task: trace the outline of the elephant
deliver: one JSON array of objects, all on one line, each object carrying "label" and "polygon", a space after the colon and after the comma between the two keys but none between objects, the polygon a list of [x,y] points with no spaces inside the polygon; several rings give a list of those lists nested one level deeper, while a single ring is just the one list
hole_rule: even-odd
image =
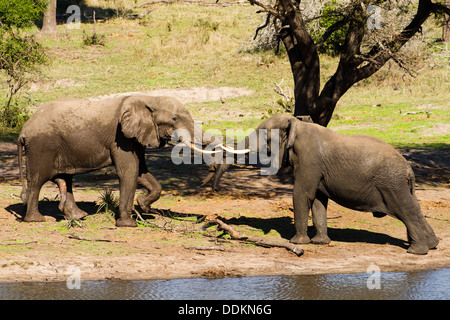
[{"label": "elephant", "polygon": [[[147,145],[153,148],[164,146],[178,130],[183,129],[186,134],[177,138],[196,150],[205,153],[213,153],[218,151],[207,151],[193,145],[199,142],[204,146],[210,144],[214,148],[220,145],[213,137],[196,126],[190,114],[178,99],[170,97],[158,97],[139,95],[123,96],[95,102],[83,99],[64,98],[47,103],[37,109],[23,127],[18,139],[18,156],[22,190],[21,197],[26,207],[25,222],[42,222],[46,220],[38,210],[38,200],[41,187],[48,181],[54,181],[60,189],[61,199],[58,207],[67,219],[81,219],[88,214],[77,207],[73,196],[72,179],[74,175],[90,172],[114,164],[119,180],[120,195],[119,202],[119,210],[120,218],[116,220],[116,227],[137,227],[136,222],[131,218],[131,214],[137,183],[148,191],[146,195],[139,195],[136,200],[142,210],[148,212],[150,205],[159,199],[162,188],[160,184],[149,172],[145,163],[145,150]],[[22,151],[24,147],[26,158],[27,186],[23,178]],[[191,137],[197,137],[200,141],[191,141]]]},{"label": "elephant", "polygon": [[[275,114],[260,124],[255,131],[257,137],[265,131],[267,136],[266,146],[270,149],[271,141],[276,136],[279,140],[279,149],[270,151],[278,156],[278,168],[291,167],[294,178],[293,195],[295,236],[289,241],[301,244],[309,243],[326,244],[330,242],[327,232],[327,204],[330,199],[343,206],[354,210],[372,212],[375,217],[392,216],[402,221],[407,229],[407,234],[410,245],[406,252],[414,254],[426,254],[429,250],[437,247],[439,241],[431,227],[425,219],[415,193],[415,177],[411,167],[398,151],[380,139],[366,135],[344,135],[319,125],[300,120],[290,114]],[[231,165],[223,163],[216,166],[204,181],[203,185],[213,180],[213,190],[216,190],[220,178]],[[260,144],[260,139],[254,144],[247,135],[244,146],[253,152],[257,152],[265,146]],[[311,209],[313,223],[317,234],[311,239],[307,236],[308,216]]]}]

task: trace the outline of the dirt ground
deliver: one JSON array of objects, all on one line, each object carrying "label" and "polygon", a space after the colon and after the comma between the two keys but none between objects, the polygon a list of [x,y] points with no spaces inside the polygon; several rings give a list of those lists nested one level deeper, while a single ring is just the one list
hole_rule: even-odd
[{"label": "dirt ground", "polygon": [[57,208],[58,189],[51,183],[45,185],[41,194],[40,210],[46,217],[46,223],[25,223],[21,221],[25,211],[18,197],[21,187],[18,177],[16,146],[12,143],[0,143],[0,282],[33,281],[66,281],[78,266],[82,280],[131,279],[161,279],[199,277],[232,277],[266,275],[291,275],[366,272],[372,264],[379,266],[382,272],[432,269],[450,266],[450,227],[449,150],[401,150],[417,173],[417,193],[424,213],[440,240],[438,248],[423,256],[407,254],[406,229],[401,222],[390,217],[374,218],[371,214],[353,211],[330,202],[328,216],[329,237],[333,240],[329,245],[303,245],[304,254],[300,257],[283,248],[268,248],[229,239],[213,226],[204,230],[203,216],[217,216],[243,234],[287,243],[294,233],[291,195],[292,185],[289,177],[261,176],[257,167],[234,166],[222,179],[220,193],[212,193],[210,188],[200,188],[200,182],[208,173],[205,165],[173,165],[170,160],[170,148],[147,152],[148,167],[164,186],[163,196],[154,205],[154,212],[143,216],[153,227],[141,224],[138,228],[115,228],[113,220],[105,214],[97,213],[100,191],[109,188],[116,190],[118,183],[112,168],[77,177],[75,181],[75,195],[80,207],[90,214],[78,225],[70,227]]}]

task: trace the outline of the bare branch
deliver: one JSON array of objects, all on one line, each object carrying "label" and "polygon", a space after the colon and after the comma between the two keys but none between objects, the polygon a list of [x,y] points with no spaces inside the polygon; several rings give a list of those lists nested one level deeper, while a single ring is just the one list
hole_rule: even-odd
[{"label": "bare branch", "polygon": [[258,36],[259,31],[263,29],[269,25],[271,15],[272,14],[268,13],[264,24],[260,26],[256,29],[255,34],[253,40],[256,40],[257,34]]},{"label": "bare branch", "polygon": [[262,8],[263,9],[262,11],[269,13],[273,16],[283,21],[284,17],[273,7],[266,5],[261,2],[257,0],[249,0],[250,4],[252,5],[256,5]]},{"label": "bare branch", "polygon": [[305,252],[301,247],[289,242],[282,242],[272,241],[251,236],[246,236],[241,234],[232,227],[221,220],[217,218],[210,220],[209,221],[208,225],[212,223],[217,225],[223,230],[229,234],[233,240],[235,240],[253,243],[260,246],[267,247],[281,247],[286,249],[294,253],[298,256],[300,256]]},{"label": "bare branch", "polygon": [[432,3],[432,11],[436,13],[444,13],[448,15],[450,15],[450,8],[442,4],[438,3]]}]

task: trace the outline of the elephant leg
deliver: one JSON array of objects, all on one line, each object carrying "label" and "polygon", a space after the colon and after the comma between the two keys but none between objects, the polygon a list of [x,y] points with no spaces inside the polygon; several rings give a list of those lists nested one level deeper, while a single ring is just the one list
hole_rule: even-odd
[{"label": "elephant leg", "polygon": [[79,208],[76,203],[74,199],[72,187],[72,181],[73,175],[65,175],[64,177],[55,179],[55,183],[56,182],[60,190],[60,195],[61,199],[58,207],[64,214],[65,218],[69,220],[72,219],[81,219],[87,216],[87,213]]},{"label": "elephant leg", "polygon": [[146,195],[141,195],[137,196],[137,201],[140,207],[143,211],[147,213],[150,207],[150,205],[159,199],[161,194],[162,188],[159,182],[148,172],[140,175],[138,178],[137,183],[149,191]]},{"label": "elephant leg", "polygon": [[422,229],[425,234],[428,248],[431,249],[436,249],[438,244],[439,244],[439,240],[435,234],[433,230],[424,217],[422,213],[422,215],[419,219],[422,226]]},{"label": "elephant leg", "polygon": [[310,243],[310,239],[307,234],[308,220],[309,212],[311,208],[312,200],[315,198],[309,196],[307,191],[302,184],[300,179],[295,179],[293,194],[294,218],[294,224],[296,232],[295,236],[289,240],[291,243],[302,244]]},{"label": "elephant leg", "polygon": [[145,161],[144,153],[145,149],[141,151],[139,157],[139,175],[137,179],[137,183],[144,188],[149,192],[145,195],[141,195],[137,196],[137,201],[141,209],[146,213],[148,212],[151,204],[158,200],[161,194],[162,188],[160,184],[148,171]]},{"label": "elephant leg", "polygon": [[413,202],[415,207],[418,208],[419,214],[418,213],[419,222],[424,233],[426,238],[427,245],[429,249],[435,249],[439,243],[439,240],[435,234],[432,228],[426,220],[420,207],[420,205],[415,195],[412,195]]},{"label": "elephant leg", "polygon": [[136,188],[138,173],[138,159],[135,153],[130,151],[127,152],[120,149],[113,154],[113,160],[115,164],[120,186],[119,211],[120,217],[116,222],[116,227],[137,227],[137,223],[131,218],[131,214]]},{"label": "elephant leg", "polygon": [[429,246],[427,243],[427,237],[425,232],[426,226],[423,225],[423,215],[421,211],[419,203],[415,201],[408,188],[401,188],[404,189],[400,191],[391,189],[381,190],[381,193],[386,204],[387,210],[404,223],[407,229],[407,234],[410,245],[407,251],[408,253],[419,254],[425,254],[429,251]]},{"label": "elephant leg", "polygon": [[67,185],[65,180],[61,178],[58,178],[54,179],[54,181],[57,185],[59,189],[60,193],[60,202],[58,206],[58,209],[61,211],[65,210],[64,209],[64,205],[66,201],[67,197]]},{"label": "elephant leg", "polygon": [[29,151],[30,155],[27,160],[27,177],[28,185],[26,193],[27,205],[26,214],[23,221],[28,222],[45,222],[45,218],[41,214],[38,209],[39,196],[42,186],[52,178],[52,167],[48,166],[48,163],[52,163],[53,158],[52,154],[46,153],[41,153],[37,156],[35,152]]},{"label": "elephant leg", "polygon": [[46,181],[39,180],[41,181],[32,181],[28,187],[27,192],[27,207],[26,214],[23,221],[28,222],[45,222],[45,218],[41,214],[38,209],[38,203],[40,190]]},{"label": "elephant leg", "polygon": [[311,239],[311,243],[318,244],[327,244],[331,242],[331,240],[327,234],[327,210],[328,198],[324,195],[319,192],[313,202],[311,212],[312,210],[312,216],[313,224],[316,230],[316,235]]}]

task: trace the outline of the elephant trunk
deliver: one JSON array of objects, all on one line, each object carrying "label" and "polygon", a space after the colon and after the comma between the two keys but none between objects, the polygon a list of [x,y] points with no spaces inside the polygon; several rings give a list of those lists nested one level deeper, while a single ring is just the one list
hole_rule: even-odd
[{"label": "elephant trunk", "polygon": [[[219,164],[213,163],[215,164],[210,165],[210,171],[205,179],[202,181],[201,186],[207,185],[210,181],[214,181],[212,183],[212,189],[213,191],[217,191],[217,187],[220,179],[226,171],[230,168],[231,164],[221,163],[223,164]],[[233,150],[236,151],[231,153],[240,154],[246,153],[246,163],[247,161],[247,157],[250,150],[249,138],[248,136],[244,138],[244,149],[240,150]],[[228,148],[221,146],[222,148],[223,149],[228,151]],[[242,145],[242,141],[237,145]]]},{"label": "elephant trunk", "polygon": [[216,174],[215,172],[212,188],[214,192],[215,190],[216,192],[219,181],[222,176],[228,169],[231,165],[229,164],[220,164],[217,169]]}]

